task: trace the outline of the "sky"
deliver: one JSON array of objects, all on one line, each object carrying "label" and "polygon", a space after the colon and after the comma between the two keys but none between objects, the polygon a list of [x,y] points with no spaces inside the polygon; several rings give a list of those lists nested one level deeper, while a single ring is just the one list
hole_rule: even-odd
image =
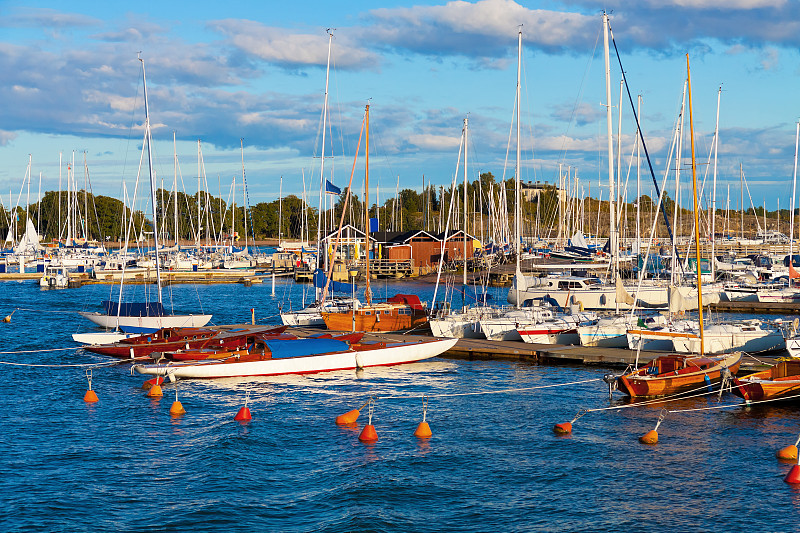
[{"label": "sky", "polygon": [[[330,31],[332,39],[325,160],[325,177],[341,187],[349,181],[365,107],[370,104],[370,188],[386,200],[397,187],[421,190],[423,182],[447,186],[456,171],[464,118],[469,120],[467,168],[471,180],[483,171],[513,177],[516,145],[513,127],[517,70],[517,35],[522,30],[521,179],[555,182],[560,167],[577,172],[582,194],[608,197],[607,135],[602,13],[606,9],[634,101],[641,94],[641,126],[659,184],[668,168],[681,167],[681,188],[691,185],[687,115],[682,164],[667,161],[686,78],[686,53],[691,60],[692,110],[699,179],[708,175],[703,202],[710,202],[712,166],[711,152],[720,86],[717,206],[739,204],[741,168],[747,183],[745,205],[787,208],[791,196],[800,74],[800,2],[789,0],[577,0],[381,1],[210,2],[205,0],[158,2],[0,0],[0,197],[4,206],[35,202],[41,176],[42,191],[66,187],[67,161],[74,158],[80,188],[87,168],[92,192],[122,198],[124,183],[130,195],[136,184],[143,138],[142,70],[137,54],[144,58],[157,180],[171,189],[176,151],[180,169],[179,188],[192,195],[198,190],[198,140],[209,191],[228,199],[235,176],[237,204],[242,201],[241,180],[243,159],[249,204],[319,189],[322,119]],[[632,157],[636,128],[629,103],[622,102],[622,177],[632,198],[636,192],[636,161]],[[614,134],[616,140],[621,75],[612,46],[611,84]],[[363,186],[363,143],[353,179],[358,190]],[[642,194],[652,194],[652,180],[642,163]],[[30,196],[24,180],[31,157]],[[674,197],[675,177],[670,174],[668,191]]]}]

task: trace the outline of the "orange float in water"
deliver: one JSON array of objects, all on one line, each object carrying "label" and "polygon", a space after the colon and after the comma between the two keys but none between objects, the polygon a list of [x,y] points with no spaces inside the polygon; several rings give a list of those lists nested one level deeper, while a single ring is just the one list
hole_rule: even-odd
[{"label": "orange float in water", "polygon": [[377,442],[378,438],[374,425],[370,424],[366,424],[364,428],[359,436],[359,440],[362,442],[368,443]]},{"label": "orange float in water", "polygon": [[433,435],[429,425],[426,421],[422,421],[415,430],[414,435],[419,438],[429,438]]},{"label": "orange float in water", "polygon": [[86,403],[94,403],[99,401],[99,399],[94,390],[88,389],[90,390],[87,390],[83,398]]},{"label": "orange float in water", "polygon": [[163,392],[161,387],[159,384],[155,384],[151,386],[147,393],[147,396],[151,398],[159,398],[163,396]]},{"label": "orange float in water", "polygon": [[796,484],[800,484],[800,464],[794,464],[784,479],[785,483]]},{"label": "orange float in water", "polygon": [[236,421],[248,421],[252,420],[252,417],[249,408],[245,406],[240,409],[233,419]]},{"label": "orange float in water", "polygon": [[162,385],[164,381],[164,377],[157,377],[152,379],[151,379],[144,382],[141,389],[148,390],[154,385]]},{"label": "orange float in water", "polygon": [[572,423],[568,422],[566,423],[562,423],[556,424],[553,428],[554,433],[561,435],[568,434],[572,432]]},{"label": "orange float in water", "polygon": [[791,445],[781,449],[776,452],[776,457],[781,460],[787,460],[796,461],[798,458],[798,449],[796,445]]},{"label": "orange float in water", "polygon": [[355,423],[358,418],[360,414],[360,410],[353,410],[336,417],[336,425],[350,425]]},{"label": "orange float in water", "polygon": [[657,444],[658,440],[658,434],[656,430],[650,430],[644,435],[638,438],[640,443],[647,444]]},{"label": "orange float in water", "polygon": [[185,414],[186,412],[181,403],[182,402],[175,400],[177,401],[174,401],[170,409],[170,414],[173,416],[177,416]]}]

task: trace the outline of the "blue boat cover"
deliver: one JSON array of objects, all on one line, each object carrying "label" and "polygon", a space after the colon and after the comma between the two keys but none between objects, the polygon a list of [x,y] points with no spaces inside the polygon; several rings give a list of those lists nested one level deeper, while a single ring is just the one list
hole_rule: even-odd
[{"label": "blue boat cover", "polygon": [[[330,290],[337,292],[341,292],[351,294],[356,291],[355,290],[354,284],[332,281],[331,280],[329,287]],[[327,278],[325,273],[321,268],[314,271],[313,277],[315,288],[324,288]]]},{"label": "blue boat cover", "polygon": [[310,338],[308,339],[274,340],[268,340],[264,341],[272,353],[272,358],[286,358],[313,355],[320,355],[334,352],[345,351],[349,349],[348,343],[334,339],[326,339]]},{"label": "blue boat cover", "polygon": [[157,332],[159,328],[150,328],[130,326],[120,326],[120,328],[124,333],[128,333],[130,334],[134,333],[139,334],[145,334]]},{"label": "blue boat cover", "polygon": [[122,303],[121,308],[117,302],[105,300],[101,302],[105,314],[109,316],[164,316],[164,312],[163,305],[156,302],[140,302]]}]

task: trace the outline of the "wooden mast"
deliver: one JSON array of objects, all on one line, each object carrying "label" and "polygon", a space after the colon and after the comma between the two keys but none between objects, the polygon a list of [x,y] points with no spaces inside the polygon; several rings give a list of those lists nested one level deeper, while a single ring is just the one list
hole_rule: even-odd
[{"label": "wooden mast", "polygon": [[702,293],[701,264],[699,232],[699,219],[697,193],[697,185],[693,125],[692,104],[691,81],[689,62],[689,56],[687,52],[686,56],[687,62],[687,79],[689,106],[690,129],[691,161],[693,184],[693,193],[694,223],[695,229],[694,233],[696,249],[697,288],[698,296],[698,305],[700,338],[700,356],[704,356],[704,334]]},{"label": "wooden mast", "polygon": [[370,265],[369,256],[370,252],[369,237],[370,227],[369,204],[369,184],[368,180],[369,176],[369,105],[367,103],[365,113],[365,128],[366,132],[365,137],[365,266],[365,298],[367,305],[371,305],[370,270]]}]

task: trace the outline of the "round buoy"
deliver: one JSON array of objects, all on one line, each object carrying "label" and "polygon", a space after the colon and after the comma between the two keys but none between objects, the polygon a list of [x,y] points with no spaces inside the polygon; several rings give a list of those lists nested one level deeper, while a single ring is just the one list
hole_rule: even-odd
[{"label": "round buoy", "polygon": [[358,418],[360,414],[360,410],[352,410],[336,417],[336,425],[350,425],[355,423]]},{"label": "round buoy", "polygon": [[638,438],[640,443],[647,444],[657,444],[658,440],[658,434],[656,430],[650,430],[644,435]]},{"label": "round buoy", "polygon": [[88,403],[94,403],[99,401],[99,399],[94,390],[88,389],[90,390],[87,390],[84,396],[83,400]]},{"label": "round buoy", "polygon": [[362,442],[368,443],[377,442],[378,438],[374,425],[370,424],[366,424],[364,428],[359,436],[359,440]]},{"label": "round buoy", "polygon": [[794,464],[784,479],[785,483],[796,484],[800,484],[800,464]]},{"label": "round buoy", "polygon": [[181,403],[182,402],[175,400],[177,401],[174,401],[169,411],[172,416],[177,416],[185,414],[186,412]]},{"label": "round buoy", "polygon": [[154,385],[161,385],[165,382],[163,377],[157,377],[145,381],[142,386],[143,391],[144,390],[148,390]]},{"label": "round buoy", "polygon": [[422,420],[419,424],[414,433],[414,436],[421,438],[429,438],[432,436],[432,432],[430,428],[428,423]]},{"label": "round buoy", "polygon": [[147,391],[147,396],[151,398],[159,398],[163,396],[163,392],[161,386],[158,384],[153,384],[151,388]]},{"label": "round buoy", "polygon": [[798,449],[796,445],[791,445],[781,449],[776,452],[776,457],[781,460],[792,461],[796,461],[798,458]]},{"label": "round buoy", "polygon": [[245,406],[240,409],[233,419],[236,421],[248,421],[252,420],[252,417],[249,408]]},{"label": "round buoy", "polygon": [[568,434],[572,433],[572,423],[568,422],[566,423],[562,423],[556,424],[553,428],[554,433],[561,435]]}]

